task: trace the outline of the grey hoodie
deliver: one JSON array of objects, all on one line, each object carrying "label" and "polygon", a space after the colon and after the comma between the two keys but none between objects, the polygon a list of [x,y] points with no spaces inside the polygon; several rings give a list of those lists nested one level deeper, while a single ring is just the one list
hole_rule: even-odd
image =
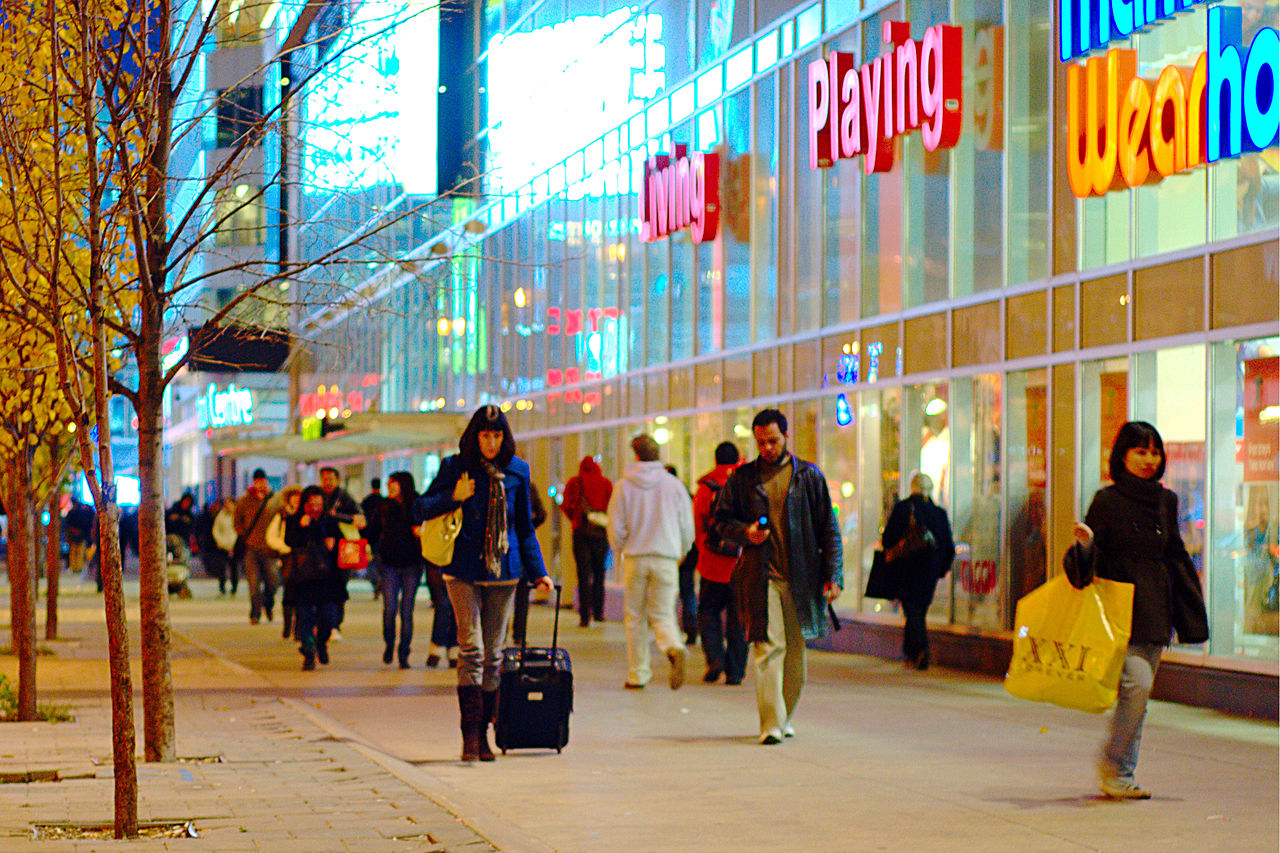
[{"label": "grey hoodie", "polygon": [[609,504],[608,537],[614,552],[626,556],[659,556],[679,561],[690,550],[694,540],[694,527],[691,499],[685,486],[667,472],[660,461],[633,463],[616,486]]}]

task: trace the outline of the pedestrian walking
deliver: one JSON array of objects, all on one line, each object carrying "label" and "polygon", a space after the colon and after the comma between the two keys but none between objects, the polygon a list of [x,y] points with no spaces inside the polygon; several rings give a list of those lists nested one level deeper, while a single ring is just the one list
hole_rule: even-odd
[{"label": "pedestrian walking", "polygon": [[336,520],[324,513],[324,495],[318,486],[308,486],[301,494],[302,511],[289,517],[285,523],[285,541],[290,550],[289,555],[299,648],[303,658],[302,670],[314,670],[317,662],[325,666],[329,663],[328,645],[341,603],[346,600],[346,572],[338,568],[336,552],[339,533]]},{"label": "pedestrian walking", "polygon": [[254,469],[251,487],[236,502],[234,525],[238,537],[233,558],[242,555],[244,576],[249,589],[250,599],[250,624],[258,624],[262,616],[271,622],[276,591],[280,580],[280,569],[278,555],[265,541],[265,532],[270,520],[268,503],[271,493],[265,469]]},{"label": "pedestrian walking", "polygon": [[216,579],[219,585],[219,594],[224,595],[226,591],[226,577],[228,550],[221,549],[215,535],[215,527],[224,502],[219,498],[207,503],[196,518],[193,533],[203,567],[207,575]]},{"label": "pedestrian walking", "polygon": [[220,595],[227,591],[226,581],[229,581],[230,595],[235,596],[238,586],[241,560],[231,559],[237,536],[234,524],[235,502],[230,498],[223,498],[218,502],[219,506],[212,527],[212,537],[215,551],[221,553],[221,559],[224,567],[225,575],[218,575]]},{"label": "pedestrian walking", "polygon": [[707,667],[702,681],[715,684],[723,674],[727,685],[740,685],[745,675],[747,646],[730,583],[733,571],[741,552],[740,546],[723,538],[713,523],[712,512],[721,490],[741,460],[735,443],[724,441],[715,448],[715,467],[699,478],[693,501],[696,546],[698,550],[697,569],[699,576],[698,619],[703,651]]},{"label": "pedestrian walking", "polygon": [[1199,577],[1178,531],[1178,497],[1160,483],[1166,464],[1162,439],[1153,424],[1134,420],[1120,427],[1112,447],[1108,468],[1113,483],[1095,493],[1083,522],[1077,522],[1073,530],[1075,541],[1064,556],[1064,568],[1073,586],[1085,588],[1095,576],[1134,584],[1131,633],[1119,685],[1117,702],[1097,765],[1100,789],[1108,798],[1147,799],[1151,793],[1137,784],[1134,778],[1147,702],[1162,653],[1175,631],[1181,644],[1202,643],[1208,639],[1207,615]]},{"label": "pedestrian walking", "polygon": [[364,574],[370,582],[374,600],[383,592],[381,556],[378,548],[381,532],[379,508],[386,499],[381,493],[381,479],[375,476],[370,482],[370,492],[360,502],[361,513],[367,522],[363,532],[370,549],[369,564]]},{"label": "pedestrian walking", "polygon": [[[696,571],[699,554],[695,541],[678,564],[678,584],[679,624],[685,635],[685,645],[690,646],[696,644],[698,633],[697,611],[698,603],[696,583]],[[679,480],[678,468],[668,463],[665,467],[670,475]],[[692,501],[693,493],[688,496]]]},{"label": "pedestrian walking", "polygon": [[578,607],[580,627],[588,627],[593,616],[597,622],[604,621],[605,586],[604,582],[605,566],[609,551],[607,530],[600,517],[607,511],[613,491],[613,483],[604,475],[594,456],[585,456],[579,463],[578,472],[565,483],[561,509],[570,522],[572,530],[572,548],[577,571],[579,602]]},{"label": "pedestrian walking", "polygon": [[[63,534],[68,543],[68,568],[73,573],[85,571],[88,547],[96,534],[95,513],[92,506],[72,497],[71,506],[63,520]],[[86,571],[84,579],[91,580]]]},{"label": "pedestrian walking", "polygon": [[[933,599],[938,581],[950,570],[955,554],[952,532],[946,510],[932,502],[933,480],[926,474],[917,470],[910,476],[910,495],[895,504],[882,532],[882,546],[886,555],[887,568],[896,577],[901,593],[900,599],[906,620],[903,635],[903,655],[905,664],[924,671],[931,661],[926,624],[926,613]],[[889,556],[899,554],[895,560]]]},{"label": "pedestrian walking", "polygon": [[165,517],[166,544],[175,561],[189,567],[191,554],[190,543],[195,520],[194,508],[195,500],[192,494],[186,493],[169,508]]},{"label": "pedestrian walking", "polygon": [[[339,485],[340,475],[336,467],[324,466],[319,472],[324,514],[338,522],[339,534],[342,538],[358,538],[359,532],[365,530],[368,522],[353,497]],[[340,628],[345,616],[345,603],[348,598],[345,589],[347,575],[344,571],[341,578],[344,589],[336,621],[333,627],[333,641],[341,640]]]},{"label": "pedestrian walking", "polygon": [[733,472],[722,489],[713,516],[721,534],[743,547],[734,574],[735,594],[748,641],[752,643],[752,661],[762,744],[773,745],[795,734],[792,721],[806,678],[805,640],[823,637],[829,629],[828,604],[839,595],[843,585],[842,546],[825,477],[816,465],[796,457],[788,448],[787,418],[778,409],[764,409],[753,418],[752,429],[759,455]]},{"label": "pedestrian walking", "polygon": [[268,510],[271,514],[265,537],[266,543],[280,559],[281,573],[281,585],[282,637],[286,639],[295,636],[296,595],[297,579],[292,576],[292,561],[286,558],[292,551],[286,540],[285,535],[288,520],[301,512],[301,486],[291,485],[283,488]]},{"label": "pedestrian walking", "polygon": [[659,459],[659,445],[651,435],[639,434],[630,443],[636,459],[615,487],[608,511],[608,532],[610,545],[621,558],[624,584],[624,618],[628,671],[624,688],[641,689],[651,680],[650,643],[654,640],[669,662],[668,685],[673,690],[683,685],[686,650],[674,616],[678,583],[678,562],[693,545],[694,531],[691,501],[685,486],[667,472]]},{"label": "pedestrian walking", "polygon": [[[388,496],[378,502],[376,519],[371,519],[370,527],[377,526],[379,531],[378,548],[382,566],[383,619],[382,625],[384,644],[382,663],[391,664],[393,653],[397,654],[400,669],[408,669],[414,626],[414,612],[417,591],[422,579],[424,565],[413,517],[413,506],[418,496],[414,479],[408,471],[398,471],[390,475],[387,486]],[[395,643],[397,614],[400,621],[399,644]]]},{"label": "pedestrian walking", "polygon": [[441,567],[456,620],[460,648],[457,685],[464,761],[493,761],[486,730],[494,718],[503,642],[507,632],[517,580],[521,575],[545,588],[552,587],[532,524],[529,466],[515,454],[515,440],[505,416],[497,406],[487,405],[475,411],[460,439],[459,453],[443,460],[436,477],[416,504],[415,517],[420,522],[462,509],[461,527],[449,566]]}]

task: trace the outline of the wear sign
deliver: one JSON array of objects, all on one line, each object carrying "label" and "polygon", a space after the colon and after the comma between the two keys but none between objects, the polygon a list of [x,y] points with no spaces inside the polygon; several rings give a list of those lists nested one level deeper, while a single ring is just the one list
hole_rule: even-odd
[{"label": "wear sign", "polygon": [[890,50],[858,68],[853,54],[832,51],[826,59],[813,60],[808,67],[809,146],[811,169],[831,167],[837,159],[864,155],[863,167],[866,174],[889,171],[894,163],[893,139],[919,129],[928,152],[953,147],[959,139],[962,123],[962,30],[956,26],[937,25],[926,30],[922,41],[910,39],[910,23],[890,20],[883,25],[883,37]]},{"label": "wear sign", "polygon": [[1280,358],[1271,357],[1246,360],[1244,364],[1243,403],[1243,482],[1274,482],[1280,475]]},{"label": "wear sign", "polygon": [[667,154],[651,155],[644,165],[641,205],[641,237],[646,242],[653,242],[674,232],[688,228],[694,243],[710,242],[716,238],[719,222],[719,155],[715,153],[687,153],[686,145],[676,145],[674,159]]},{"label": "wear sign", "polygon": [[[1068,179],[1073,193],[1081,198],[1151,183],[1198,166],[1274,146],[1280,138],[1280,36],[1275,28],[1259,28],[1248,48],[1244,47],[1241,9],[1217,5],[1207,11],[1207,49],[1191,66],[1167,65],[1152,80],[1138,76],[1138,51],[1116,48],[1068,68]],[[1075,25],[1067,17],[1062,25],[1064,34]],[[1063,57],[1067,57],[1069,41],[1063,40]]]}]

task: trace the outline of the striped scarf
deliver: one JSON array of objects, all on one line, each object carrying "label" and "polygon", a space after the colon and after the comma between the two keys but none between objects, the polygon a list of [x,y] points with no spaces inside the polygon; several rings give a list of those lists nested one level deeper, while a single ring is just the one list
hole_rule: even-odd
[{"label": "striped scarf", "polygon": [[502,558],[509,551],[508,529],[506,511],[505,474],[488,460],[482,460],[482,464],[490,479],[484,543],[484,563],[491,579],[500,579],[502,571]]}]

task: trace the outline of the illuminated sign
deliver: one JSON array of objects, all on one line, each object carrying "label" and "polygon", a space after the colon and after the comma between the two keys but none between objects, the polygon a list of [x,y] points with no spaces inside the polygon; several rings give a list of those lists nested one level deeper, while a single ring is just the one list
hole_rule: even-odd
[{"label": "illuminated sign", "polygon": [[686,145],[676,145],[674,161],[666,154],[653,155],[645,162],[641,201],[641,238],[646,242],[651,242],[688,227],[695,244],[715,240],[719,223],[719,154],[701,153],[686,154]]},{"label": "illuminated sign", "polygon": [[[365,391],[371,388],[376,390],[381,378],[376,374],[364,374],[358,378],[359,387],[344,391],[336,385],[327,386],[320,384],[315,392],[303,394],[299,397],[298,412],[304,417],[339,419],[349,417],[351,414],[365,412],[377,393]],[[357,378],[352,378],[349,382],[355,382]],[[366,398],[366,393],[373,395]]]},{"label": "illuminated sign", "polygon": [[1127,40],[1134,32],[1163,19],[1172,19],[1176,13],[1204,4],[1207,0],[1059,0],[1059,54],[1061,61],[1068,61],[1118,40]]},{"label": "illuminated sign", "polygon": [[1137,51],[1116,48],[1068,69],[1068,181],[1075,196],[1082,198],[1151,183],[1198,166],[1274,146],[1280,136],[1280,36],[1274,28],[1261,28],[1248,49],[1243,47],[1240,8],[1219,6],[1208,10],[1208,48],[1190,68],[1169,64],[1151,81],[1137,76]]},{"label": "illuminated sign", "polygon": [[167,340],[162,348],[162,353],[161,370],[166,373],[170,370],[186,356],[190,348],[189,335],[183,335],[179,338]]},{"label": "illuminated sign", "polygon": [[953,147],[959,139],[962,122],[962,29],[939,24],[927,29],[921,42],[910,39],[908,22],[888,21],[883,26],[883,39],[892,47],[885,54],[857,68],[854,54],[831,52],[825,60],[815,60],[808,65],[809,155],[811,169],[831,167],[836,160],[862,155],[866,174],[889,171],[894,163],[893,138],[919,129],[928,152]]},{"label": "illuminated sign", "polygon": [[201,428],[217,428],[252,424],[254,420],[255,397],[251,389],[237,387],[234,383],[229,385],[226,391],[218,391],[217,385],[211,383],[197,401],[197,410],[198,420]]}]

